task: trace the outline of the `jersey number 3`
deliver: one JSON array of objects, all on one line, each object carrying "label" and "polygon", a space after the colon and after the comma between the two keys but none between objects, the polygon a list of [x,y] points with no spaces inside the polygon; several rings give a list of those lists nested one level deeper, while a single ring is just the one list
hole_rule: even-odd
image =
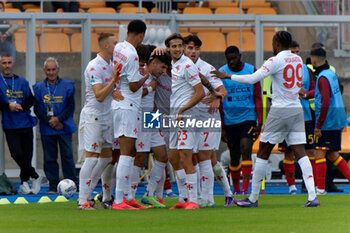
[{"label": "jersey number 3", "polygon": [[[290,64],[289,64],[284,68],[283,73],[283,77],[286,82],[283,83],[284,86],[289,89],[294,87],[296,81],[296,84],[300,89],[302,86],[302,64],[299,63],[296,67],[296,69]],[[295,80],[296,78],[297,80],[297,81]]]}]

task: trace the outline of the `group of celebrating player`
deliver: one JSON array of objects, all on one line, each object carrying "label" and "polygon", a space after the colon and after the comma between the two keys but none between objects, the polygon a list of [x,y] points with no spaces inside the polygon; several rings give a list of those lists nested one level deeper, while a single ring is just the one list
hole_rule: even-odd
[{"label": "group of celebrating player", "polygon": [[[146,152],[153,152],[154,160],[149,176],[147,190],[140,202],[153,207],[164,208],[163,187],[167,162],[169,161],[175,173],[179,194],[179,201],[170,209],[195,209],[215,206],[213,195],[214,175],[223,188],[226,196],[225,206],[257,207],[261,182],[266,173],[267,161],[275,144],[285,140],[290,147],[301,168],[308,195],[308,201],[304,206],[310,207],[319,206],[319,202],[316,196],[312,166],[303,146],[306,142],[303,110],[299,98],[306,93],[302,85],[304,73],[302,59],[289,51],[292,40],[290,33],[283,31],[277,32],[273,39],[274,57],[270,58],[256,73],[254,67],[240,68],[236,75],[231,75],[224,65],[219,71],[199,58],[201,42],[197,36],[191,35],[184,38],[175,32],[165,40],[166,50],[148,45],[142,45],[146,29],[145,23],[139,20],[133,20],[128,24],[127,40],[118,43],[114,34],[103,33],[99,37],[100,52],[88,65],[85,71],[86,101],[80,115],[79,132],[79,148],[85,151],[86,157],[80,172],[78,209],[96,209],[95,203],[91,199],[92,192],[101,177],[103,190],[102,207],[119,210],[147,208],[135,201],[135,197],[140,171],[143,166]],[[273,93],[272,104],[260,140],[260,145],[253,173],[251,197],[241,200],[234,200],[224,169],[216,159],[216,154],[221,138],[223,128],[230,150],[239,156],[241,149],[250,145],[250,151],[242,154],[243,192],[247,192],[252,169],[251,150],[253,138],[257,136],[261,123],[261,115],[255,108],[261,108],[261,99],[260,85],[256,84],[267,76],[271,76]],[[160,120],[159,116],[168,117],[171,126],[166,129],[148,129],[144,127],[145,113],[152,113],[151,121]],[[228,91],[226,83],[229,78],[237,83],[243,83],[239,90],[246,92],[247,100],[240,102],[242,94],[233,83]],[[239,187],[240,167],[239,161],[237,166],[231,169],[232,181]],[[229,56],[240,55],[233,45],[227,49],[225,54],[229,64]],[[208,121],[215,122],[208,127],[202,123]],[[232,104],[242,103],[239,107]],[[115,186],[115,197],[112,195]],[[240,73],[242,70],[251,72]],[[223,105],[223,111],[218,110]],[[257,118],[259,125],[256,129]]]}]

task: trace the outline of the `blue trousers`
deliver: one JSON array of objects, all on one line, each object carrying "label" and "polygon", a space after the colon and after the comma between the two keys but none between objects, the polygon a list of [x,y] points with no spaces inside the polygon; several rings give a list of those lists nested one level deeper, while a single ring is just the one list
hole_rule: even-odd
[{"label": "blue trousers", "polygon": [[60,180],[59,177],[59,165],[57,161],[58,159],[58,146],[59,144],[61,159],[62,169],[64,178],[70,179],[76,182],[76,170],[73,156],[72,143],[72,134],[61,134],[59,135],[41,135],[42,144],[44,153],[44,171],[46,176],[49,181],[50,189],[55,190]]}]

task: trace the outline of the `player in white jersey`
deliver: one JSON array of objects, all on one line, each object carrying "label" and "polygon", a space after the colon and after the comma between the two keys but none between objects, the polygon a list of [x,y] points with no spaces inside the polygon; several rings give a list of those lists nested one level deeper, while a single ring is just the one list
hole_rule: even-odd
[{"label": "player in white jersey", "polygon": [[243,200],[234,200],[237,205],[243,207],[258,207],[258,199],[261,183],[265,175],[268,164],[268,159],[275,144],[282,142],[285,139],[288,145],[290,145],[301,168],[305,184],[308,191],[308,200],[303,207],[315,207],[319,206],[319,202],[316,196],[313,176],[311,164],[305,152],[304,144],[306,143],[304,121],[303,110],[300,102],[298,93],[301,87],[303,76],[303,66],[302,59],[297,55],[292,53],[289,49],[292,42],[292,38],[291,34],[285,31],[278,31],[273,38],[273,47],[275,56],[270,58],[261,68],[251,75],[228,75],[224,73],[216,71],[212,72],[221,78],[227,78],[242,83],[253,84],[264,79],[270,75],[272,82],[272,104],[260,139],[260,143],[252,179],[252,191],[250,197]]},{"label": "player in white jersey", "polygon": [[[170,123],[173,126],[170,132],[169,153],[169,160],[176,171],[180,196],[179,201],[173,208],[197,209],[199,207],[197,203],[197,176],[192,161],[192,151],[197,143],[198,138],[196,138],[195,128],[187,123],[192,122],[196,119],[198,110],[195,106],[204,96],[204,91],[199,77],[198,70],[191,60],[183,54],[184,49],[183,44],[184,41],[181,35],[174,33],[165,40],[166,47],[169,52],[172,59],[172,93],[170,99],[170,108],[171,118]],[[189,199],[187,205],[183,195],[186,193],[186,187],[189,194]]]},{"label": "player in white jersey", "polygon": [[113,118],[114,130],[114,138],[119,138],[120,148],[120,154],[116,174],[116,194],[114,203],[111,209],[137,209],[142,207],[132,197],[130,183],[131,170],[135,154],[135,143],[138,131],[137,122],[137,115],[140,108],[142,91],[141,87],[148,77],[142,77],[139,73],[139,59],[135,48],[140,45],[143,40],[146,30],[146,26],[144,22],[140,20],[133,20],[128,25],[127,39],[123,42],[118,43],[115,47],[113,54],[113,61],[121,67],[120,78],[117,82],[117,87],[124,99],[117,101],[113,100],[111,105]]},{"label": "player in white jersey", "polygon": [[86,152],[86,158],[80,171],[79,182],[80,187],[79,196],[78,209],[91,209],[92,207],[88,201],[91,197],[92,191],[95,187],[106,165],[111,161],[112,153],[112,132],[110,108],[111,100],[111,93],[114,87],[117,77],[116,66],[113,71],[112,58],[114,47],[117,42],[115,35],[107,33],[102,33],[98,39],[100,51],[94,59],[90,61],[84,73],[86,89],[85,104],[80,114],[79,131],[79,147]]},{"label": "player in white jersey", "polygon": [[[216,151],[219,147],[221,136],[221,117],[218,109],[220,106],[221,98],[217,97],[210,104],[198,103],[199,112],[200,114],[199,119],[203,121],[215,121],[219,127],[210,128],[206,127],[201,128],[199,137],[198,152],[199,169],[201,185],[202,189],[201,190],[199,202],[200,207],[211,207],[215,206],[213,196],[214,178],[213,167],[215,167],[214,171],[221,176],[225,176],[225,172],[220,170],[223,168],[217,163],[216,156]],[[226,98],[227,92],[223,85],[222,81],[211,73],[215,68],[206,62],[200,59],[200,48],[202,44],[201,40],[195,35],[190,35],[184,38],[185,48],[184,54],[190,58],[195,63],[201,75],[202,75],[208,80],[211,85],[207,85],[207,88],[204,88],[206,94],[210,94],[208,88],[213,92],[215,91],[221,94],[222,98]],[[229,198],[233,204],[233,193],[228,193],[226,198]],[[231,192],[227,178],[226,180],[226,187]]]}]

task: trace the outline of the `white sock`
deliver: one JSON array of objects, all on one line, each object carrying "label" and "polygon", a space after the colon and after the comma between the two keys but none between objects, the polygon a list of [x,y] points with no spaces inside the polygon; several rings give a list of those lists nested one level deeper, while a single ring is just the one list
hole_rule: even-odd
[{"label": "white sock", "polygon": [[201,178],[200,178],[202,186],[201,195],[201,199],[206,201],[209,200],[210,191],[213,190],[214,184],[214,175],[211,163],[211,160],[204,160],[206,161],[199,162],[199,166],[200,170]]},{"label": "white sock", "polygon": [[258,200],[261,184],[264,177],[265,177],[268,164],[268,160],[257,158],[255,164],[252,181],[252,189],[249,199],[251,202],[255,202]]},{"label": "white sock", "polygon": [[161,183],[162,177],[163,172],[165,171],[166,163],[160,162],[156,160],[154,160],[154,163],[149,174],[149,180],[148,185],[146,191],[147,189],[146,195],[149,196],[153,196],[156,188],[159,183]]},{"label": "white sock", "polygon": [[183,203],[185,203],[185,199],[188,198],[187,189],[186,184],[187,186],[186,179],[186,174],[184,169],[180,169],[182,170],[178,170],[174,173],[176,173],[176,180],[179,192],[179,201]]},{"label": "white sock", "polygon": [[91,194],[95,188],[98,182],[101,177],[103,171],[106,166],[111,160],[111,158],[101,158],[99,157],[96,164],[92,170],[91,175],[90,193],[91,196]]},{"label": "white sock", "polygon": [[101,177],[102,186],[103,194],[103,202],[110,201],[112,196],[112,190],[113,192],[112,185],[112,179],[114,167],[115,166],[110,163],[109,162],[103,171]]},{"label": "white sock", "polygon": [[124,195],[127,200],[131,200],[132,197],[128,195],[131,191],[130,190],[130,179],[131,171],[133,164],[133,159],[131,156],[125,155],[120,155],[119,161],[118,164],[116,171],[116,190],[115,203],[118,204],[123,202],[123,199]]},{"label": "white sock", "polygon": [[160,183],[158,183],[155,191],[155,196],[159,199],[163,199],[164,184],[166,177],[166,173],[165,169],[163,169]]},{"label": "white sock", "polygon": [[194,168],[196,172],[197,176],[197,195],[199,198],[201,191],[200,188],[201,190],[200,182],[201,184],[200,178],[201,180],[201,175],[199,165],[199,164],[198,162],[195,166],[194,164]]},{"label": "white sock", "polygon": [[314,183],[313,172],[311,164],[309,158],[306,156],[305,156],[298,160],[303,176],[303,178],[305,185],[305,186],[308,192],[308,200],[311,201],[315,199],[316,198],[315,187]]},{"label": "white sock", "polygon": [[217,164],[213,167],[213,171],[217,181],[218,181],[224,192],[225,196],[233,196],[230,185],[227,178],[226,174],[223,168],[219,162],[217,162]]},{"label": "white sock", "polygon": [[118,164],[119,163],[115,163],[113,168],[112,177],[112,183],[111,190],[114,190],[116,187],[116,172]]},{"label": "white sock", "polygon": [[79,204],[81,205],[87,202],[88,198],[90,198],[90,187],[89,189],[91,182],[91,173],[93,169],[97,162],[97,158],[93,157],[87,157],[84,162],[81,168],[79,178]]},{"label": "white sock", "polygon": [[296,186],[295,185],[291,185],[290,187],[289,185],[289,192],[294,191],[292,190],[297,190]]},{"label": "white sock", "polygon": [[197,190],[198,183],[197,182],[197,174],[195,173],[193,174],[187,174],[186,176],[187,182],[187,186],[189,197],[189,202],[193,202],[195,203],[199,202],[196,200],[198,199]]},{"label": "white sock", "polygon": [[135,196],[137,189],[139,181],[140,173],[141,169],[142,168],[134,165],[133,164],[132,171],[132,172],[130,176],[131,177],[130,181],[131,187],[131,191],[133,199],[135,198]]}]

